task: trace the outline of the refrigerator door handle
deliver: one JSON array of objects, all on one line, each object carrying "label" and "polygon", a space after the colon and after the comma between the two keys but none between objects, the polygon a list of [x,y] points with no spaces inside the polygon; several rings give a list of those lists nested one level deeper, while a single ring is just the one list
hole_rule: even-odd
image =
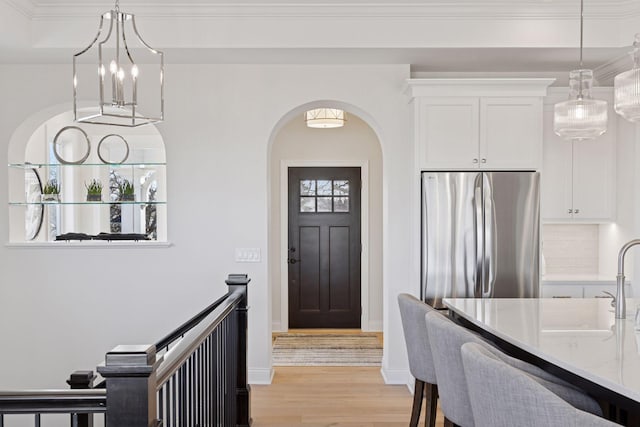
[{"label": "refrigerator door handle", "polygon": [[483,174],[481,173],[476,176],[474,184],[474,195],[473,199],[475,238],[475,284],[474,295],[477,299],[483,295],[484,273],[483,269],[484,251],[484,242],[483,225],[484,221],[483,216]]},{"label": "refrigerator door handle", "polygon": [[488,298],[493,296],[496,277],[497,245],[497,240],[495,235],[496,231],[496,215],[493,196],[493,191],[491,181],[485,173],[484,175],[483,202],[484,208],[483,212],[484,218],[484,228],[483,232],[484,238],[484,264],[483,297]]}]

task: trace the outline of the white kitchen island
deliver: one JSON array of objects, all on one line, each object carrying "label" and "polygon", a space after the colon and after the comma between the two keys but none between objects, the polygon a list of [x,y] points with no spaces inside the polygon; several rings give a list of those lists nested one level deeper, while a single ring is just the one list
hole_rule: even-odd
[{"label": "white kitchen island", "polygon": [[524,358],[584,388],[596,397],[625,409],[633,419],[640,413],[640,332],[636,334],[633,321],[636,305],[640,304],[640,299],[627,299],[627,318],[616,321],[609,299],[445,299],[444,303],[450,310],[452,317],[469,327],[478,330],[504,348],[519,357]]}]

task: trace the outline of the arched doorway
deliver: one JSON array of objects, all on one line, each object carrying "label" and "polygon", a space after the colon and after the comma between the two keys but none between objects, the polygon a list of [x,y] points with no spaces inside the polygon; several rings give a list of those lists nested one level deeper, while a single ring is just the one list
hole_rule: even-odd
[{"label": "arched doorway", "polygon": [[[333,102],[319,101],[298,107],[283,117],[274,130],[270,141],[269,166],[270,205],[269,212],[269,277],[271,285],[272,322],[274,331],[286,331],[289,326],[288,263],[288,184],[287,176],[290,168],[317,168],[322,167],[345,168],[359,168],[362,182],[361,195],[362,212],[361,217],[361,304],[362,308],[361,327],[363,331],[382,331],[382,152],[377,134],[363,117],[367,115],[355,107]],[[306,127],[303,116],[305,110],[329,105],[343,108],[347,113],[347,121],[344,127],[336,129],[311,129]]]}]

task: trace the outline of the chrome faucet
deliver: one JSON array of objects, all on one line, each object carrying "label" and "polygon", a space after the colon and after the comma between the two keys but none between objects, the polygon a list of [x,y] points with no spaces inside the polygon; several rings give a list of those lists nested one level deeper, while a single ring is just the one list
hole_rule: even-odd
[{"label": "chrome faucet", "polygon": [[632,247],[640,244],[640,239],[635,239],[624,244],[620,250],[618,257],[617,291],[615,301],[615,318],[620,319],[624,319],[626,316],[626,303],[624,287],[625,282],[624,269],[624,257],[627,251]]}]

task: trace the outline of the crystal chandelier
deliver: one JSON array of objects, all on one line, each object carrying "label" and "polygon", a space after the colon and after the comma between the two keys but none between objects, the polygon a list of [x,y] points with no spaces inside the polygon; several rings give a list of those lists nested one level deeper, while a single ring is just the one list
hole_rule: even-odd
[{"label": "crystal chandelier", "polygon": [[619,74],[614,78],[614,108],[617,113],[626,119],[632,122],[636,122],[640,121],[640,34],[636,34],[634,39],[632,55],[634,63],[633,69]]},{"label": "crystal chandelier", "polygon": [[344,110],[328,108],[317,108],[319,109],[310,110],[305,113],[305,120],[308,128],[336,128],[344,126],[345,118]]},{"label": "crystal chandelier", "polygon": [[[164,117],[164,57],[162,52],[149,46],[142,38],[137,29],[134,15],[119,11],[119,0],[116,0],[115,9],[101,15],[98,32],[89,46],[73,56],[73,98],[74,120],[80,122],[133,127],[162,121]],[[80,92],[85,92],[89,86],[96,90],[91,97],[100,99],[97,107],[79,110]],[[97,74],[95,71],[81,76],[81,69],[85,57],[93,64],[97,55]],[[141,105],[142,94],[146,104]],[[134,61],[134,55],[138,58],[138,62]],[[141,113],[141,106],[145,113]]]},{"label": "crystal chandelier", "polygon": [[592,99],[591,92],[593,81],[593,70],[583,69],[583,0],[581,0],[580,23],[580,69],[571,71],[569,78],[569,100],[554,104],[554,132],[563,138],[571,140],[580,140],[593,139],[605,133],[607,125],[607,101]]}]

